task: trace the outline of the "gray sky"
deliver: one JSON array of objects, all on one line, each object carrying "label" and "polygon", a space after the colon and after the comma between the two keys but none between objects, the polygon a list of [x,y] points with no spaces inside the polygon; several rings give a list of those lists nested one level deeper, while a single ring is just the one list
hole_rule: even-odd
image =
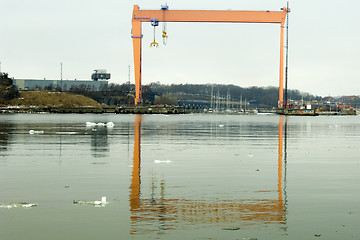
[{"label": "gray sky", "polygon": [[[161,4],[168,3],[170,10],[277,10],[286,5],[286,0],[224,0],[220,1],[160,0],[145,1],[113,0],[0,0],[0,24],[1,28],[0,47],[1,70],[16,78],[60,79],[60,62],[63,62],[63,79],[89,79],[94,69],[107,69],[112,75],[110,82],[122,84],[128,80],[128,66],[131,65],[131,81],[134,82],[131,31],[131,20],[133,5],[138,4],[141,9],[160,9]],[[164,84],[179,83],[206,83],[235,84],[243,87],[254,86],[278,86],[279,73],[280,29],[279,24],[209,23],[167,23],[168,41],[167,45],[163,47],[161,35],[162,23],[156,30],[156,39],[161,47],[157,48],[148,47],[153,39],[153,27],[148,23],[143,23],[143,84],[159,81]],[[323,96],[360,95],[360,44],[359,17],[360,2],[353,0],[291,0],[290,4],[289,51],[289,88]]]}]

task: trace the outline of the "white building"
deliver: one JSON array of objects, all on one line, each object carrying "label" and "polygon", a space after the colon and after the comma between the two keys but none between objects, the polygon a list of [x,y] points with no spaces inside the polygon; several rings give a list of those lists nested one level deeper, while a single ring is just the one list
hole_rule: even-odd
[{"label": "white building", "polygon": [[110,79],[110,73],[106,73],[106,70],[94,70],[95,73],[92,74],[92,80],[50,80],[42,79],[44,80],[34,79],[13,79],[13,84],[20,90],[53,90],[60,89],[64,91],[69,91],[69,90],[78,88],[85,89],[91,91],[95,91],[106,90],[108,86],[108,79]]}]

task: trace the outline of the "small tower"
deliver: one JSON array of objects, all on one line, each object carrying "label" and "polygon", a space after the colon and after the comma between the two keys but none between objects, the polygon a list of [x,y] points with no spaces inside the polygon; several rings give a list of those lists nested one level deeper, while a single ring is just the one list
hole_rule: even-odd
[{"label": "small tower", "polygon": [[98,70],[94,70],[94,72],[91,76],[91,78],[93,81],[104,80],[109,80],[110,78],[110,73],[106,73],[108,72],[104,69],[96,69]]}]

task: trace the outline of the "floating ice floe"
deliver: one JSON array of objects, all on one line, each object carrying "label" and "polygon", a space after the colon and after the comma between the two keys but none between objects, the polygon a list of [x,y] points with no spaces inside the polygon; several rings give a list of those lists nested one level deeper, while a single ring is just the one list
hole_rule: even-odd
[{"label": "floating ice floe", "polygon": [[161,163],[165,163],[168,164],[173,162],[170,160],[154,160],[154,163],[158,164]]},{"label": "floating ice floe", "polygon": [[113,122],[101,123],[90,122],[86,122],[86,126],[89,127],[101,126],[102,127],[114,127],[114,123]]},{"label": "floating ice floe", "polygon": [[106,196],[102,197],[100,201],[90,201],[74,200],[73,203],[76,204],[85,204],[90,205],[99,206],[103,207],[108,203],[106,197],[104,197]]},{"label": "floating ice floe", "polygon": [[29,134],[44,134],[44,131],[43,130],[39,131],[33,130],[29,130]]},{"label": "floating ice floe", "polygon": [[107,122],[106,125],[108,127],[114,127],[114,123],[112,122]]},{"label": "floating ice floe", "polygon": [[34,207],[39,205],[36,203],[25,203],[21,202],[19,203],[2,203],[0,204],[0,208],[8,208],[6,209],[21,207],[25,208],[29,208]]},{"label": "floating ice floe", "polygon": [[93,126],[97,126],[97,123],[93,122],[86,122],[86,126],[89,127]]},{"label": "floating ice floe", "polygon": [[77,132],[56,132],[57,135],[73,135],[77,134]]}]

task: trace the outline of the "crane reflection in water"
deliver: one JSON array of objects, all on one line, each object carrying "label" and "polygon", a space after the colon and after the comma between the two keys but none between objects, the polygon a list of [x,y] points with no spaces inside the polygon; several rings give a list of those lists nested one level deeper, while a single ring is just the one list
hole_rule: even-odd
[{"label": "crane reflection in water", "polygon": [[[145,199],[141,198],[141,131],[142,115],[135,115],[135,125],[134,148],[133,161],[129,200],[130,206],[131,225],[130,234],[141,233],[152,231],[164,231],[178,228],[178,223],[185,224],[192,224],[196,223],[205,224],[237,224],[243,226],[261,223],[268,224],[278,224],[282,229],[286,230],[287,199],[286,196],[286,120],[284,116],[279,116],[278,135],[278,162],[277,195],[275,199],[239,199],[235,200],[217,199],[213,201],[207,200],[196,200],[181,198],[169,198],[165,197],[166,181],[160,180],[160,198],[155,198],[154,189],[155,187],[153,182],[151,198]],[[283,132],[285,135],[285,151],[283,143]]]}]

